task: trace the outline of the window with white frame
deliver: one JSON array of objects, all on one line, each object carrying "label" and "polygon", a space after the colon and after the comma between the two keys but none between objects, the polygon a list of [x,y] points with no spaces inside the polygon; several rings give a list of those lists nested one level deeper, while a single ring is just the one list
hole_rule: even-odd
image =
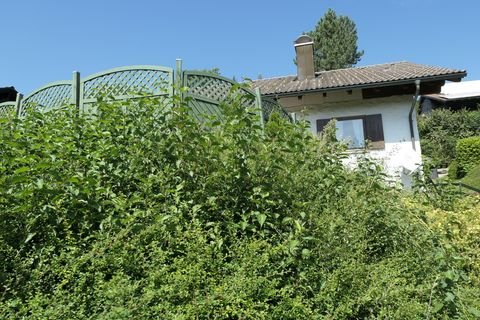
[{"label": "window with white frame", "polygon": [[349,149],[364,148],[365,146],[365,140],[363,119],[347,119],[343,120],[336,120],[336,137],[338,141],[343,141],[347,143]]}]

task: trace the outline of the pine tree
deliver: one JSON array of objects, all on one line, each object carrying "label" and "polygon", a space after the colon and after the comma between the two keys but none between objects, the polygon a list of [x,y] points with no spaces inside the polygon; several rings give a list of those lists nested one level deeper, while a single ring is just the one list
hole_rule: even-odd
[{"label": "pine tree", "polygon": [[357,32],[355,23],[348,16],[337,16],[334,10],[329,9],[316,25],[315,29],[307,33],[314,40],[314,59],[316,71],[329,70],[351,67],[356,64],[364,53],[364,51],[358,51],[357,42]]}]

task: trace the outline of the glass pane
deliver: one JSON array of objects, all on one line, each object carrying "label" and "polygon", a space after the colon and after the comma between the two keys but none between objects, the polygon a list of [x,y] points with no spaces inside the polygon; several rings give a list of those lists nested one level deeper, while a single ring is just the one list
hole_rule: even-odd
[{"label": "glass pane", "polygon": [[363,127],[363,119],[354,119],[352,120],[341,120],[336,122],[336,136],[338,140],[343,140],[347,141],[349,148],[363,148],[365,145],[365,141]]}]

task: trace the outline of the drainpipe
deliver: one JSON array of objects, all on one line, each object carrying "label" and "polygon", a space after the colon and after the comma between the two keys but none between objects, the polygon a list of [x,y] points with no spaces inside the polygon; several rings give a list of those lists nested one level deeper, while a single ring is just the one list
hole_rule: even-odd
[{"label": "drainpipe", "polygon": [[409,114],[409,123],[411,139],[413,149],[416,150],[415,143],[415,139],[413,121],[413,113],[417,104],[419,103],[420,99],[420,86],[421,80],[415,80],[416,89],[415,91],[415,95],[412,102],[411,108]]}]

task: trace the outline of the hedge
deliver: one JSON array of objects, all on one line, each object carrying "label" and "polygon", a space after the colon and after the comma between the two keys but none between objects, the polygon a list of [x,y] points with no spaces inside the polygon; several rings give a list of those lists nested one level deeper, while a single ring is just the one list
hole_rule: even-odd
[{"label": "hedge", "polygon": [[459,167],[462,172],[467,173],[471,170],[478,164],[480,164],[480,136],[474,136],[476,137],[471,137],[458,140],[456,147],[457,159]]},{"label": "hedge", "polygon": [[442,167],[447,166],[456,158],[456,154],[455,150],[456,144],[459,139],[480,135],[480,111],[472,111],[462,110],[454,111],[442,109],[432,110],[430,114],[419,117],[418,122],[419,132],[421,139],[422,154],[428,158],[434,166]]}]

